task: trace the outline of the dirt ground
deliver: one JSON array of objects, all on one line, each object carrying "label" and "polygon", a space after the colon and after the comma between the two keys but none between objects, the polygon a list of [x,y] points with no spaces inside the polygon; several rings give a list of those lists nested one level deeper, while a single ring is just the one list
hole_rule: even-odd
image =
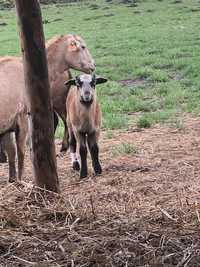
[{"label": "dirt ground", "polygon": [[[133,127],[125,132],[113,132],[112,138],[108,138],[106,133],[102,133],[100,156],[104,172],[101,176],[94,177],[90,168],[90,177],[79,182],[77,173],[71,170],[69,154],[57,158],[61,192],[60,196],[46,192],[42,194],[40,190],[32,186],[32,174],[30,160],[27,152],[24,184],[7,185],[8,168],[6,163],[0,166],[1,187],[0,192],[0,266],[143,266],[200,266],[200,160],[200,118],[185,116],[183,120],[183,127],[179,129],[159,125],[139,131]],[[135,154],[118,153],[117,155],[113,152],[120,144],[128,142],[138,148]],[[57,150],[61,141],[57,141]]]}]

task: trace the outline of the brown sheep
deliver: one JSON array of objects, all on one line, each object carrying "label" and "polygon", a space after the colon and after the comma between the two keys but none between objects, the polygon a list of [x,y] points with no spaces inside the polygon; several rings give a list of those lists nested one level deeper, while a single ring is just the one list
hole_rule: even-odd
[{"label": "brown sheep", "polygon": [[[105,83],[107,79],[93,75],[86,74],[82,74],[73,79],[70,80],[65,83],[67,85],[75,85],[75,87],[71,87],[68,95],[66,103],[67,113],[67,124],[69,132],[69,143],[73,169],[80,170],[80,178],[87,177],[88,172],[87,165],[87,147],[86,142],[87,142],[90,152],[92,160],[92,164],[94,169],[95,175],[102,174],[102,169],[99,160],[99,149],[98,142],[100,133],[101,119],[101,113],[100,106],[96,99],[96,93],[95,86],[98,84]],[[77,157],[76,152],[78,152],[80,159],[80,165]]]}]

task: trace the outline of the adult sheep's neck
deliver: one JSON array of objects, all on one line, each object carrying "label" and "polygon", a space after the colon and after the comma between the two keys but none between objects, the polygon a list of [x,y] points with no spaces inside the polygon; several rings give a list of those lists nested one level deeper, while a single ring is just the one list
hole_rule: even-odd
[{"label": "adult sheep's neck", "polygon": [[55,81],[58,77],[59,79],[60,74],[62,74],[66,71],[69,71],[69,67],[66,60],[65,61],[64,52],[64,48],[62,44],[56,44],[48,49],[47,50],[47,60],[48,64],[49,76],[50,82],[53,81]]}]

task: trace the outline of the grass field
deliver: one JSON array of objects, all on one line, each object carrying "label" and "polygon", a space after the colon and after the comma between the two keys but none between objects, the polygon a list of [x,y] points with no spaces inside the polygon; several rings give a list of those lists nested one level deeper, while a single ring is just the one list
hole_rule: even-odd
[{"label": "grass field", "polygon": [[[56,34],[75,33],[80,34],[86,41],[97,63],[97,73],[108,77],[110,82],[99,88],[99,98],[101,102],[103,111],[103,127],[107,129],[125,129],[129,127],[129,122],[134,123],[139,127],[150,127],[153,123],[166,122],[177,128],[182,127],[180,115],[184,112],[200,113],[199,101],[200,97],[200,62],[199,45],[200,41],[199,28],[200,3],[196,0],[184,0],[180,1],[166,0],[135,1],[85,1],[80,3],[62,6],[43,7],[43,16],[46,38],[48,39]],[[17,35],[15,12],[11,11],[0,11],[0,55],[18,55],[19,51],[18,34]]]}]

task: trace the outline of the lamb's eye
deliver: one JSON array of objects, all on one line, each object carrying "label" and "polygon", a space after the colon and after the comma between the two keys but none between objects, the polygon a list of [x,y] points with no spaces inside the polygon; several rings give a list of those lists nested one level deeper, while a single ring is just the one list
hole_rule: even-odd
[{"label": "lamb's eye", "polygon": [[83,44],[82,46],[81,46],[83,50],[86,48]]},{"label": "lamb's eye", "polygon": [[92,82],[90,84],[93,89],[95,89],[95,84],[96,83]]},{"label": "lamb's eye", "polygon": [[76,83],[78,89],[81,89],[82,85],[82,82],[78,81],[80,82]]}]

